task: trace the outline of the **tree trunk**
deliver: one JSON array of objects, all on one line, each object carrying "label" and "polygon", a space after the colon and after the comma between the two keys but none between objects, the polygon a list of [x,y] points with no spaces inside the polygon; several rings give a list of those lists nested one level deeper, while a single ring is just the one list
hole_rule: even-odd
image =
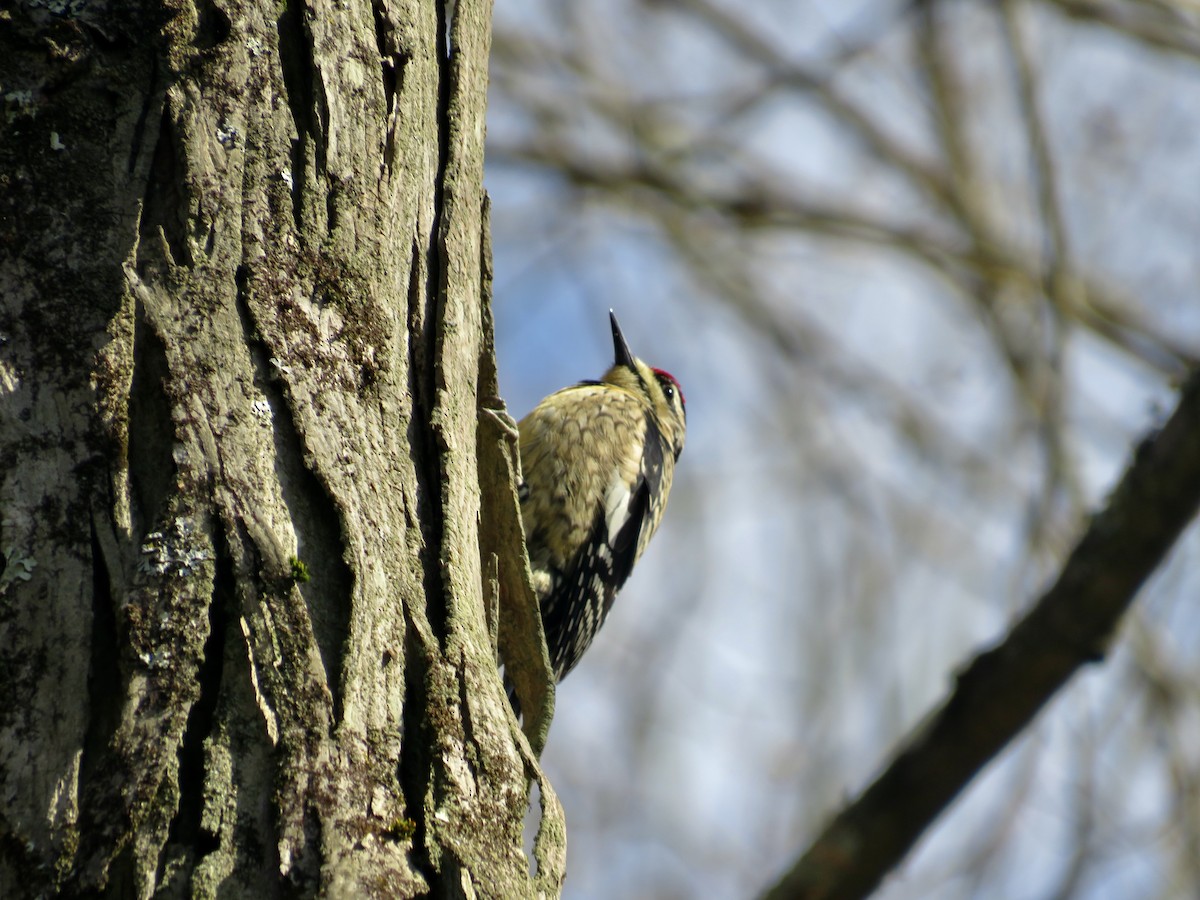
[{"label": "tree trunk", "polygon": [[[495,407],[482,164],[490,2],[458,0],[451,23],[434,3],[366,1],[76,3],[0,13],[0,83],[5,104],[0,170],[0,897],[102,891],[112,896],[520,896],[559,891],[565,839],[559,807],[509,709],[496,670],[497,584],[523,584],[510,441],[477,410]],[[521,846],[531,778],[543,797],[535,875]]]}]

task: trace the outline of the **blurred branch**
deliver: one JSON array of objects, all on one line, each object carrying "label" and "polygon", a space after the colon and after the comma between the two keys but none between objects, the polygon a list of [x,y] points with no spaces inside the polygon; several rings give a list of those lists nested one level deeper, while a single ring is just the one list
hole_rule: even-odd
[{"label": "blurred branch", "polygon": [[[835,84],[843,57],[827,68],[815,69],[792,59],[767,36],[715,0],[683,0],[669,10],[694,20],[766,77],[764,85],[733,92],[720,102],[722,129],[784,88],[815,101],[890,174],[914,189],[936,218],[910,217],[923,203],[904,203],[888,214],[855,208],[845,197],[817,199],[816,190],[801,188],[793,174],[778,172],[743,143],[740,128],[721,135],[673,114],[659,102],[635,100],[628,87],[606,82],[591,70],[586,52],[566,53],[523,35],[498,34],[495,84],[505,86],[542,125],[525,140],[493,140],[488,152],[491,163],[525,163],[553,171],[602,202],[630,205],[661,224],[675,207],[704,218],[722,217],[729,231],[792,231],[886,249],[916,260],[947,281],[979,316],[1008,363],[1015,385],[1044,437],[1052,484],[1069,482],[1058,442],[1062,416],[1059,354],[1072,327],[1088,330],[1121,352],[1172,378],[1196,365],[1198,353],[1183,342],[1156,331],[1125,297],[1095,275],[1081,274],[1073,261],[1050,140],[1038,103],[1036,73],[1010,1],[1001,6],[1001,31],[1014,71],[1020,120],[1031,157],[1031,174],[1043,239],[1041,248],[1005,236],[980,186],[984,178],[966,135],[967,98],[962,97],[952,58],[958,46],[939,3],[908,4],[884,20],[896,23],[915,12],[917,63],[929,88],[937,142],[945,162],[923,158],[888,133],[874,113],[841,94]],[[1114,28],[1119,21],[1138,39],[1172,28],[1184,37],[1196,29],[1181,12],[1151,3],[1125,5],[1048,0],[1070,14],[1100,17]],[[575,92],[522,88],[512,79],[528,77],[519,60],[536,60],[559,76],[579,81]],[[572,139],[583,109],[604,123],[614,141],[605,155]],[[1008,296],[1020,299],[1007,307],[1021,311],[1018,323],[997,310]],[[725,174],[718,179],[705,159],[725,160]],[[626,149],[612,153],[624,137]]]},{"label": "blurred branch", "polygon": [[940,172],[889,136],[870,114],[836,91],[829,75],[810,71],[784,56],[776,46],[749,27],[738,13],[706,0],[679,0],[673,8],[687,11],[709,27],[712,34],[740,52],[746,60],[755,62],[765,68],[774,84],[783,85],[812,97],[828,112],[843,124],[875,158],[905,176],[928,197],[952,209],[954,202],[952,191]]},{"label": "blurred branch", "polygon": [[1064,491],[1070,498],[1070,507],[1082,509],[1084,492],[1065,443],[1065,388],[1061,374],[1070,300],[1076,297],[1071,291],[1079,286],[1070,255],[1070,246],[1060,203],[1057,171],[1039,100],[1039,90],[1033,62],[1019,20],[1018,0],[1003,0],[1000,6],[1001,34],[1012,65],[1022,128],[1030,154],[1031,185],[1041,217],[1039,226],[1043,236],[1041,293],[1045,299],[1049,339],[1044,342],[1044,354],[1037,369],[1042,377],[1022,382],[1030,396],[1027,404],[1037,412],[1039,439],[1045,455],[1045,485],[1030,514],[1030,546],[1040,546],[1042,529],[1054,526],[1052,511],[1056,497]]},{"label": "blurred branch", "polygon": [[1154,49],[1166,51],[1184,56],[1194,61],[1200,58],[1200,31],[1193,20],[1188,18],[1182,10],[1170,8],[1167,4],[1102,2],[1095,0],[1047,0],[1048,5],[1056,8],[1070,18],[1100,25],[1125,35]]},{"label": "blurred branch", "polygon": [[[843,206],[827,205],[798,197],[786,180],[766,178],[767,164],[748,160],[745,170],[758,173],[732,189],[721,191],[706,184],[682,163],[658,165],[643,146],[643,159],[625,162],[594,159],[560,139],[544,136],[536,142],[493,141],[489,146],[490,163],[536,166],[555,173],[573,187],[594,191],[596,200],[644,212],[649,221],[661,223],[664,217],[658,204],[667,203],[697,215],[726,217],[731,231],[791,230],[862,245],[883,247],[923,264],[972,301],[985,283],[1005,284],[1025,292],[1038,292],[1045,281],[1041,266],[1018,248],[1005,246],[993,238],[983,247],[940,236],[932,229],[885,222]],[[1067,321],[1093,333],[1119,351],[1168,376],[1177,377],[1200,362],[1197,351],[1155,330],[1129,313],[1131,306],[1121,293],[1086,275],[1076,274],[1058,287],[1059,312]],[[999,345],[1006,354],[1015,347]]]},{"label": "blurred branch", "polygon": [[1033,164],[1034,188],[1037,193],[1045,232],[1046,280],[1047,296],[1056,301],[1057,288],[1071,271],[1070,248],[1059,197],[1058,175],[1039,100],[1039,92],[1033,61],[1018,19],[1020,13],[1017,0],[1003,0],[1001,6],[1002,32],[1014,71],[1019,102]]},{"label": "blurred branch", "polygon": [[941,5],[930,0],[915,4],[919,15],[915,33],[918,50],[916,55],[928,90],[935,133],[949,168],[949,176],[952,187],[949,206],[955,216],[971,235],[976,244],[987,246],[987,229],[983,214],[986,205],[981,194],[975,154],[971,152],[967,136],[970,120],[964,94],[966,90],[954,68],[953,49],[955,41],[942,20]]},{"label": "blurred branch", "polygon": [[1171,783],[1172,822],[1179,823],[1176,835],[1172,883],[1178,885],[1180,896],[1185,892],[1185,887],[1200,884],[1200,779],[1195,768],[1194,714],[1198,697],[1197,680],[1193,670],[1173,664],[1164,637],[1151,628],[1139,616],[1131,640],[1134,660],[1133,677],[1137,692],[1144,696],[1144,730],[1164,755],[1165,772]]},{"label": "blurred branch", "polygon": [[1143,583],[1153,573],[1200,506],[1200,375],[1197,371],[1183,388],[1177,409],[1162,429],[1144,438],[1122,480],[1065,563],[1058,579],[1000,644],[976,657],[958,676],[952,694],[913,733],[877,780],[839,814],[776,886],[764,894],[765,900],[792,898],[849,898],[866,896],[900,862],[920,836],[978,772],[1030,723],[1039,710],[1083,664],[1101,660],[1116,628]]}]

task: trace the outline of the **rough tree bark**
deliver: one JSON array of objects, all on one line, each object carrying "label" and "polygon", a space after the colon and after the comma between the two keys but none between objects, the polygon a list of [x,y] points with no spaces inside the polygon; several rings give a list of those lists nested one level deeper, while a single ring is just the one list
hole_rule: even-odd
[{"label": "rough tree bark", "polygon": [[[565,840],[560,809],[535,760],[551,702],[545,661],[522,649],[518,684],[543,695],[529,743],[510,715],[496,668],[498,585],[526,603],[511,449],[498,409],[487,302],[489,264],[482,164],[490,2],[459,0],[454,10],[412,0],[31,2],[0,14],[0,93],[5,101],[0,168],[0,896],[103,892],[111,896],[415,896],[553,896],[561,884]],[[542,821],[533,875],[521,841],[531,779],[540,783]]]}]

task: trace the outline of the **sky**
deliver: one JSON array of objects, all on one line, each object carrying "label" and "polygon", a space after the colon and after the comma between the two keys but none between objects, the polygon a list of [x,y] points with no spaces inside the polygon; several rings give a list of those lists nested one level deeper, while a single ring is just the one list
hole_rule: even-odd
[{"label": "sky", "polygon": [[[709,191],[772,174],[781,190],[895,223],[940,227],[937,217],[820,110],[782,93],[725,129],[711,109],[755,81],[755,70],[693,18],[638,2],[561,8],[529,2],[497,9],[498,34],[531,28],[561,62],[530,57],[506,75],[494,66],[487,186],[493,202],[496,331],[502,394],[518,418],[550,391],[602,373],[612,359],[606,311],[615,309],[633,352],[678,376],[688,401],[688,439],[664,524],[583,663],[562,686],[544,764],[566,807],[569,835],[567,897],[747,897],[769,884],[833,809],[877,772],[889,749],[947,690],[958,667],[1002,634],[1057,568],[1090,510],[1103,501],[1140,435],[1160,424],[1173,405],[1173,381],[1086,328],[1068,329],[1050,371],[1061,388],[1068,485],[1046,497],[1046,452],[987,321],[948,281],[888,248],[779,229],[712,253],[743,264],[779,332],[759,328],[700,270],[685,264],[652,201],[570,189],[551,167],[531,164],[513,149],[558,146],[586,161],[635,160],[644,111],[661,102],[664,143],[717,134],[703,159],[679,155],[685,185]],[[1193,528],[1151,584],[1108,661],[1079,675],[1039,721],[972,785],[879,892],[880,898],[1043,898],[1067,883],[1078,897],[1188,896],[1196,885],[1174,868],[1186,836],[1175,833],[1181,771],[1200,772],[1200,704],[1191,693],[1164,721],[1137,689],[1149,659],[1169,673],[1194,673],[1199,538]],[[1038,8],[1025,18],[1069,248],[1078,270],[1129,299],[1130,308],[1191,353],[1200,353],[1196,236],[1200,207],[1200,105],[1187,100],[1200,86],[1196,64],[1057,17]],[[770,3],[747,6],[744,19],[798,63],[836,73],[835,85],[922,153],[934,142],[926,87],[903,62],[911,36],[894,4]],[[969,132],[982,173],[978,190],[999,231],[1037,255],[1041,222],[1025,147],[1009,127],[1017,101],[996,82],[1008,69],[988,15],[968,13],[952,24],[962,42],[958,86],[972,102]],[[1017,339],[1011,348],[1040,360],[1047,326],[1017,288],[994,296],[989,310]],[[867,46],[850,65],[821,69],[840,46]],[[623,110],[609,119],[580,109],[594,103]],[[701,212],[683,223],[694,234],[710,225]],[[1086,864],[1072,877],[1073,854],[1082,846]]]}]

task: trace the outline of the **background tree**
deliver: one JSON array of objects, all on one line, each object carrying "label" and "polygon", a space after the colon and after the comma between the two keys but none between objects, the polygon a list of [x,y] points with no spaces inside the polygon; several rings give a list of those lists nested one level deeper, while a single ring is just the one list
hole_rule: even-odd
[{"label": "background tree", "polygon": [[[545,765],[567,808],[572,840],[566,897],[740,897],[775,880],[948,692],[971,657],[998,641],[1055,577],[1145,436],[1162,425],[1200,351],[1197,255],[1200,117],[1192,108],[1200,43],[1193,4],[1097,2],[592,2],[505,4],[497,9],[487,160],[497,243],[497,331],[507,401],[522,412],[547,391],[604,366],[603,310],[616,307],[634,350],[680,377],[689,402],[689,439],[664,527],[585,663],[561,688]],[[1034,727],[970,788],[879,894],[888,898],[1191,897],[1200,881],[1197,803],[1197,533],[1192,529],[1146,588],[1104,660],[1070,683]]]},{"label": "background tree", "polygon": [[[452,22],[437,4],[170,2],[27,4],[0,14],[0,76],[6,108],[0,152],[0,697],[0,894],[8,897],[103,891],[109,896],[415,896],[514,896],[557,891],[562,871],[561,815],[529,745],[510,717],[495,666],[497,583],[522,584],[510,442],[490,423],[477,443],[478,407],[497,405],[490,335],[486,214],[481,184],[490,5],[459,1]],[[521,848],[529,779],[539,780],[544,817],[535,874]],[[489,530],[480,538],[481,476]]]}]

